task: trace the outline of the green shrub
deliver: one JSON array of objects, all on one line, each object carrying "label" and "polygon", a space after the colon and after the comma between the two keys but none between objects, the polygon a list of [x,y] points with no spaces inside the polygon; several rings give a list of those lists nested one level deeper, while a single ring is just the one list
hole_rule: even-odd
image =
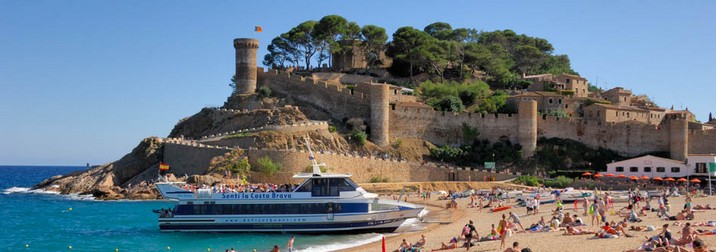
[{"label": "green shrub", "polygon": [[399,148],[402,144],[402,140],[401,138],[397,138],[393,143],[393,147],[395,148]]},{"label": "green shrub", "polygon": [[337,130],[337,128],[333,125],[329,125],[328,128],[329,132],[336,132]]},{"label": "green shrub", "polygon": [[[305,173],[312,173],[313,171],[313,167],[314,166],[311,165],[307,166],[304,170]],[[321,173],[325,173],[327,172],[327,168],[324,166],[320,166],[319,168],[321,172]]]},{"label": "green shrub", "polygon": [[224,169],[231,171],[231,173],[237,175],[242,178],[244,178],[249,174],[251,166],[250,165],[247,157],[243,157],[236,161],[237,162],[232,162],[223,167],[225,168]]},{"label": "green shrub", "polygon": [[279,164],[273,162],[268,156],[260,157],[257,161],[257,171],[270,175],[272,175],[277,172],[278,172],[283,169],[282,168]]},{"label": "green shrub", "polygon": [[365,145],[365,144],[367,140],[367,135],[365,132],[358,130],[354,130],[351,135],[353,141],[354,141],[361,146]]},{"label": "green shrub", "polygon": [[270,96],[272,92],[270,88],[265,86],[261,86],[263,87],[258,88],[257,93],[258,93],[260,97],[270,97]]},{"label": "green shrub", "polygon": [[382,183],[389,182],[389,178],[380,176],[375,176],[370,178],[370,183]]},{"label": "green shrub", "polygon": [[528,175],[523,175],[518,177],[512,182],[519,184],[521,184],[529,186],[536,186],[540,185],[540,181],[536,176]]}]

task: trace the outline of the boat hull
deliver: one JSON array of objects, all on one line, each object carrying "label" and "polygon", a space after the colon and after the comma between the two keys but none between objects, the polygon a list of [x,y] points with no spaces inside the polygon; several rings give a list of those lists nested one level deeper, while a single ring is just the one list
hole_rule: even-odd
[{"label": "boat hull", "polygon": [[344,216],[335,215],[331,221],[325,214],[296,216],[194,216],[187,217],[177,216],[169,218],[159,218],[160,231],[168,232],[249,232],[272,233],[355,233],[386,232],[393,232],[407,219],[416,217],[422,208],[415,209]]}]

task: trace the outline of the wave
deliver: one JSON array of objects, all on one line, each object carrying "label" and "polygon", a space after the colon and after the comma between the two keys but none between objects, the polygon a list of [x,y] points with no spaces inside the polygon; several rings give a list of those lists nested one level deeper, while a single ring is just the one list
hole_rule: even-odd
[{"label": "wave", "polygon": [[356,247],[371,243],[380,241],[383,235],[373,234],[368,234],[364,235],[360,235],[348,238],[342,242],[337,242],[331,241],[331,244],[310,246],[310,247],[301,250],[297,250],[298,252],[309,251],[315,251],[319,252],[328,251],[334,251]]},{"label": "wave", "polygon": [[12,188],[8,188],[4,190],[3,189],[3,194],[8,195],[6,194],[21,193],[28,193],[30,190],[30,188],[24,187],[10,187]]}]

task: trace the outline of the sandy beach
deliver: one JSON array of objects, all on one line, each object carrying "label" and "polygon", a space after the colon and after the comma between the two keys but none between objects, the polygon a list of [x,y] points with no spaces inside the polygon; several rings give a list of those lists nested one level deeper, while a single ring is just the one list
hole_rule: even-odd
[{"label": "sandy beach", "polygon": [[[413,196],[408,201],[427,206],[431,211],[426,218],[432,220],[450,221],[448,223],[431,223],[422,231],[399,233],[395,235],[386,235],[386,246],[388,251],[395,251],[404,238],[411,244],[419,240],[421,235],[426,235],[427,245],[422,251],[430,251],[440,248],[442,242],[447,243],[451,238],[459,235],[462,228],[469,220],[473,220],[480,236],[484,236],[489,233],[492,224],[497,225],[503,213],[507,215],[511,210],[519,215],[523,226],[528,227],[544,216],[548,222],[557,204],[547,204],[540,206],[540,214],[527,216],[525,207],[516,206],[514,201],[510,204],[513,208],[505,211],[493,213],[486,209],[479,213],[477,208],[467,208],[469,198],[458,199],[459,209],[444,210],[445,200],[430,199],[425,201]],[[667,223],[675,238],[681,237],[681,228],[673,225],[676,221],[666,221],[658,219],[655,212],[648,212],[641,223],[629,223],[629,225],[653,226],[658,228],[654,231],[626,231],[635,237],[622,237],[614,239],[596,239],[591,235],[565,236],[562,231],[555,232],[517,233],[506,239],[506,243],[509,248],[515,241],[519,242],[522,248],[529,248],[533,251],[622,251],[638,248],[645,240],[644,236],[652,236],[659,233],[662,225]],[[592,226],[588,217],[582,216],[583,210],[579,207],[579,212],[574,211],[572,202],[564,205],[565,214],[578,214],[588,225],[581,229],[597,231],[599,227]],[[692,223],[716,220],[716,210],[695,211],[695,220],[687,221]],[[470,249],[470,251],[504,251],[500,247],[500,241],[478,242],[479,246]],[[669,197],[671,208],[669,214],[674,215],[683,208],[685,197]],[[381,242],[377,242],[345,250],[355,252],[363,251],[370,252],[381,251]],[[693,198],[692,206],[710,204],[714,207],[714,196]],[[711,248],[716,247],[716,236],[698,236]],[[609,214],[606,221],[618,221],[623,218]],[[618,210],[628,204],[624,203],[614,203],[614,209]],[[464,247],[442,251],[465,251]],[[697,229],[712,230],[716,227],[696,227]],[[655,198],[651,205],[656,205]]]}]

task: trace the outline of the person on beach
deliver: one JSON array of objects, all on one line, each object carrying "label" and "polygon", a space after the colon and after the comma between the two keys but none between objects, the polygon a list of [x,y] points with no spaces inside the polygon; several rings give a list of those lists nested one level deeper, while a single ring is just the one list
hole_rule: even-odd
[{"label": "person on beach", "polygon": [[275,245],[271,251],[272,252],[280,252],[280,249],[278,245]]},{"label": "person on beach", "polygon": [[411,250],[412,248],[411,244],[404,239],[403,238],[401,245],[400,243],[400,247],[398,249],[399,252],[406,252]]},{"label": "person on beach", "polygon": [[519,244],[516,240],[513,244],[514,245],[510,248],[507,248],[507,249],[503,251],[505,252],[521,252],[521,250],[519,246]]},{"label": "person on beach", "polygon": [[500,249],[502,249],[506,246],[505,242],[506,242],[507,233],[508,229],[507,222],[505,214],[502,214],[502,221],[501,219],[498,225],[498,231],[500,235],[501,240],[501,244]]},{"label": "person on beach", "polygon": [[468,224],[466,224],[463,228],[462,234],[465,236],[466,244],[466,251],[470,251],[469,250],[471,246],[472,239],[474,234],[479,237],[479,235],[478,235],[475,227],[472,220],[470,220]]},{"label": "person on beach", "polygon": [[425,235],[426,234],[421,234],[421,239],[414,243],[412,247],[415,248],[422,248],[426,246],[427,245],[427,241]]},{"label": "person on beach", "polygon": [[287,244],[287,250],[290,252],[291,252],[295,251],[295,249],[293,245],[295,240],[295,236],[292,235]]},{"label": "person on beach", "polygon": [[591,231],[587,231],[577,228],[571,226],[567,226],[563,235],[579,235],[590,234],[594,234],[597,232]]},{"label": "person on beach", "polygon": [[587,197],[584,197],[584,202],[583,200],[582,206],[584,210],[583,216],[588,216],[588,208],[589,206]]},{"label": "person on beach", "polygon": [[693,228],[689,222],[687,222],[682,230],[682,235],[681,239],[674,241],[675,246],[676,245],[684,245],[689,244],[693,242],[697,236],[697,231]]},{"label": "person on beach", "polygon": [[511,220],[512,218],[512,223],[520,226],[520,230],[524,230],[525,229],[521,223],[521,221],[518,215],[512,212],[509,212],[510,218]]}]

